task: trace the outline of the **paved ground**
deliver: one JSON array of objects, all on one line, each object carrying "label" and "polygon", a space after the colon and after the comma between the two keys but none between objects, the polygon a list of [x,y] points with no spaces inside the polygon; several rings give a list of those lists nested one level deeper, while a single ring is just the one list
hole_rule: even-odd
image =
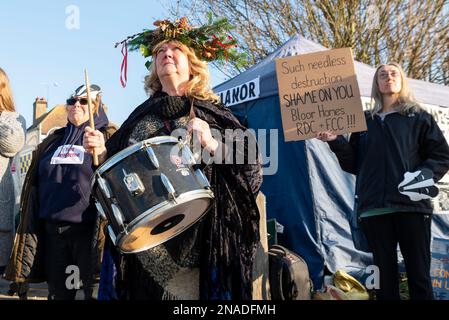
[{"label": "paved ground", "polygon": [[[47,300],[48,292],[46,283],[40,283],[38,284],[30,284],[30,288],[28,292],[28,300]],[[10,282],[0,278],[0,300],[20,300],[16,293],[14,296],[7,295],[10,287]],[[76,297],[76,300],[83,300],[84,296],[82,290],[78,290]],[[94,296],[98,295],[97,294],[98,286],[97,284],[94,288]]]},{"label": "paved ground", "polygon": [[[33,300],[47,300],[48,291],[47,290],[47,284],[45,283],[42,283],[38,284],[32,284],[30,285],[30,289],[28,293],[28,299]],[[8,295],[8,293],[10,282],[3,279],[0,279],[0,300],[17,300],[19,299],[17,295],[11,296]]]}]

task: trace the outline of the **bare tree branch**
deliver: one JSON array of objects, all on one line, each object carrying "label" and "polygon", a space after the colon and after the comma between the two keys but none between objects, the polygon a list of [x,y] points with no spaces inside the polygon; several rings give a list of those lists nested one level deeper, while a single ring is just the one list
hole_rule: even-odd
[{"label": "bare tree branch", "polygon": [[[299,34],[330,48],[351,47],[357,60],[374,66],[389,61],[395,61],[401,64],[409,77],[449,85],[449,0],[394,0],[390,1],[378,0],[258,0],[171,0],[170,11],[174,16],[186,15],[193,23],[202,24],[206,19],[206,13],[211,11],[216,16],[225,16],[236,27],[233,36],[237,38],[240,44],[239,49],[248,54],[248,66],[255,64],[294,35]],[[228,75],[236,74],[242,70],[236,70],[231,60],[231,69],[226,71]]]}]

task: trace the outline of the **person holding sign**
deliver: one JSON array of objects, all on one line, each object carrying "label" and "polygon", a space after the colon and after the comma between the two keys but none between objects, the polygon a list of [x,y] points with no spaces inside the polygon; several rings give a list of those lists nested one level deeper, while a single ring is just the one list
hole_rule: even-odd
[{"label": "person holding sign", "polygon": [[[94,264],[98,255],[93,248],[94,242],[98,249],[102,247],[100,241],[96,241],[94,237],[101,237],[96,207],[91,200],[89,182],[94,170],[91,153],[86,153],[82,145],[84,129],[89,123],[89,116],[86,85],[81,85],[67,100],[66,108],[68,121],[67,125],[51,134],[41,143],[33,153],[32,160],[23,186],[20,209],[21,216],[13,251],[6,273],[6,278],[18,282],[37,282],[48,281],[49,299],[64,300],[73,300],[79,287],[79,280],[82,280],[85,299],[92,299]],[[95,115],[95,126],[108,138],[113,132],[113,128],[108,126],[109,122],[102,105],[100,86],[91,85],[90,89]]]},{"label": "person holding sign", "polygon": [[430,200],[439,191],[433,184],[445,175],[449,168],[449,147],[441,131],[432,116],[421,108],[411,94],[402,68],[396,63],[388,63],[377,68],[374,76],[372,89],[373,109],[365,113],[368,131],[352,133],[349,142],[342,136],[337,136],[329,131],[318,133],[317,138],[328,143],[331,149],[336,154],[342,170],[356,175],[355,208],[361,228],[366,236],[370,248],[373,253],[374,264],[380,268],[380,286],[377,291],[377,300],[400,299],[398,281],[397,248],[398,242],[405,262],[411,299],[433,299],[430,271],[430,252],[432,208]]},{"label": "person holding sign", "polygon": [[[208,213],[182,233],[159,245],[141,252],[123,255],[108,241],[110,250],[106,250],[102,274],[113,275],[114,261],[118,276],[113,280],[109,277],[110,282],[100,280],[100,291],[106,299],[114,298],[138,300],[185,299],[226,299],[247,300],[252,298],[252,267],[259,234],[259,213],[254,199],[262,182],[260,163],[247,161],[219,163],[220,159],[228,155],[236,157],[237,151],[247,154],[250,137],[235,135],[231,138],[231,143],[243,146],[240,151],[228,149],[228,144],[216,135],[218,131],[224,139],[226,131],[245,130],[228,108],[220,103],[210,87],[210,75],[207,68],[207,61],[223,61],[227,58],[231,59],[233,43],[227,35],[227,21],[222,19],[198,28],[190,27],[185,17],[173,22],[167,20],[155,22],[156,29],[136,35],[130,43],[137,45],[141,52],[148,52],[152,57],[150,73],[145,80],[145,88],[150,98],[136,108],[105,146],[98,132],[86,128],[85,148],[97,148],[100,162],[129,146],[152,137],[174,135],[178,138],[183,128],[187,138],[190,134],[201,144],[201,161],[196,162],[204,171],[215,197]],[[211,162],[205,161],[209,154],[214,156],[215,160]],[[110,252],[113,259],[105,257]]]}]

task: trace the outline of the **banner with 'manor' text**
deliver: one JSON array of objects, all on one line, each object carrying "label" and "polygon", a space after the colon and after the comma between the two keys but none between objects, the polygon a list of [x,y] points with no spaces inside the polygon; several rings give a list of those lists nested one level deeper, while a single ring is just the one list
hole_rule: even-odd
[{"label": "banner with 'manor' text", "polygon": [[228,107],[234,105],[253,100],[258,99],[260,94],[260,84],[259,86],[260,78],[258,77],[250,81],[235,87],[217,93],[220,98],[220,101]]}]

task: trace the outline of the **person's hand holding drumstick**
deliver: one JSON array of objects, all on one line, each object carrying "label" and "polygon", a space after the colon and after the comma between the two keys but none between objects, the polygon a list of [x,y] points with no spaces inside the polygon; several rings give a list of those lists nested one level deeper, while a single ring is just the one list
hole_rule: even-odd
[{"label": "person's hand holding drumstick", "polygon": [[83,144],[84,149],[89,153],[93,154],[95,149],[98,156],[98,161],[99,165],[103,163],[106,159],[107,154],[107,150],[105,146],[105,142],[103,134],[99,130],[95,130],[88,126],[85,129]]}]

